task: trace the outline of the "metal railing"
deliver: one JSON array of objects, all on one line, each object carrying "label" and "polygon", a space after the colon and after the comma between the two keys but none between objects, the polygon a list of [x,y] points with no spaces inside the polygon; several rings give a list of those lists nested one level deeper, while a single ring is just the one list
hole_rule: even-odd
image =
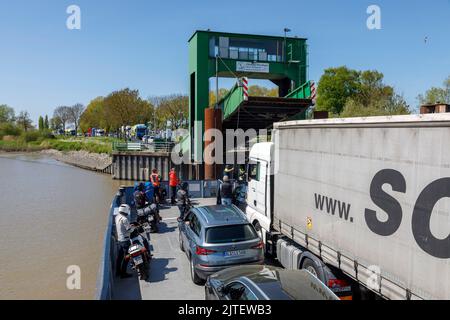
[{"label": "metal railing", "polygon": [[113,142],[112,145],[112,150],[115,151],[141,151],[144,149],[143,144],[144,143],[138,142]]},{"label": "metal railing", "polygon": [[129,152],[143,151],[158,152],[171,152],[175,144],[174,142],[170,141],[155,141],[150,143],[134,142],[112,142],[112,151]]},{"label": "metal railing", "polygon": [[119,192],[117,193],[112,202],[109,213],[107,225],[103,240],[103,250],[97,276],[95,298],[97,300],[111,300],[113,297],[114,288],[115,264],[117,253],[115,233],[114,213],[116,208],[124,201],[124,196],[126,196],[126,188],[120,188]]}]

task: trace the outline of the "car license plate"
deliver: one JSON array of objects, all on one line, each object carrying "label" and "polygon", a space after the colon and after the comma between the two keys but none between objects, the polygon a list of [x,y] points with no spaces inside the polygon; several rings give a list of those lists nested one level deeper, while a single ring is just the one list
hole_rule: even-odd
[{"label": "car license plate", "polygon": [[139,265],[143,263],[143,260],[141,256],[135,256],[137,257],[133,257],[133,260],[135,265]]},{"label": "car license plate", "polygon": [[246,253],[246,250],[235,250],[233,251],[228,251],[224,252],[224,255],[227,257],[231,257],[243,255]]}]

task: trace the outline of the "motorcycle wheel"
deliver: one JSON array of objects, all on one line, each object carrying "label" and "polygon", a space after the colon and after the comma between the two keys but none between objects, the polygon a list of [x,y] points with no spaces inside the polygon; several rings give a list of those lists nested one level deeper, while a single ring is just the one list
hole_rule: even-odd
[{"label": "motorcycle wheel", "polygon": [[145,263],[143,263],[138,266],[138,272],[140,279],[140,280],[144,280],[144,281],[148,279],[148,274],[147,269],[145,265],[147,264]]},{"label": "motorcycle wheel", "polygon": [[151,229],[152,233],[158,233],[159,230],[158,225],[156,222],[152,222],[152,226],[151,226],[152,228]]}]

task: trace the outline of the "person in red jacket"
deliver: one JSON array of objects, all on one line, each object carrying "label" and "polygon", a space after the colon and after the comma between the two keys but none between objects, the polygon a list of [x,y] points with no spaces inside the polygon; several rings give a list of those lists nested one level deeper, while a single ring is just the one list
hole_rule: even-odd
[{"label": "person in red jacket", "polygon": [[170,170],[169,177],[169,183],[171,194],[171,204],[173,205],[177,204],[176,203],[177,185],[179,184],[179,180],[176,173],[175,168],[173,168]]},{"label": "person in red jacket", "polygon": [[159,204],[160,194],[160,182],[159,175],[157,169],[153,169],[151,174],[150,177],[150,181],[152,184],[154,188],[155,201]]}]

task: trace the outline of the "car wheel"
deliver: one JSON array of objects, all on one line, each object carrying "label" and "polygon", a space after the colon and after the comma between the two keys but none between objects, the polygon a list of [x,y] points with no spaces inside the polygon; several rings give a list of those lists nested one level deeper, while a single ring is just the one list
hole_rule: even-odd
[{"label": "car wheel", "polygon": [[190,268],[191,278],[194,283],[194,284],[201,285],[205,282],[197,275],[197,274],[195,270],[193,259],[191,257],[190,262]]},{"label": "car wheel", "polygon": [[182,235],[180,231],[179,234],[179,241],[180,249],[183,253],[185,251],[184,248],[183,244]]}]

